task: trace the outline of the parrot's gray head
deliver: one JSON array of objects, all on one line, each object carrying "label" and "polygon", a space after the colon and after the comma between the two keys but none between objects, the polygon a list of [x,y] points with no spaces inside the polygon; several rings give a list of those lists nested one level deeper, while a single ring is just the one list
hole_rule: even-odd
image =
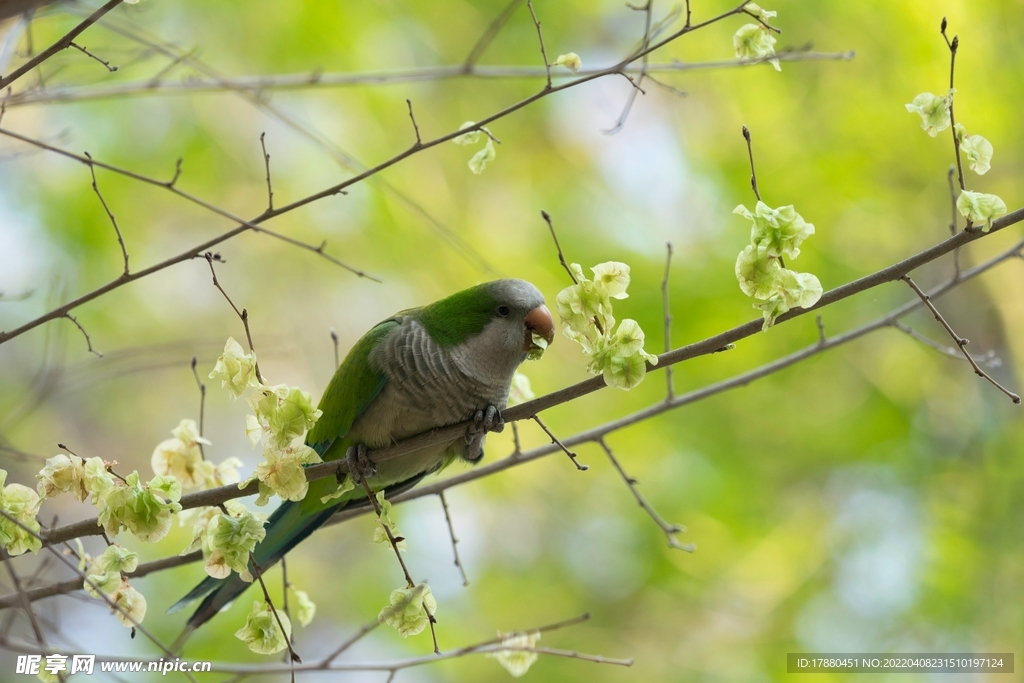
[{"label": "parrot's gray head", "polygon": [[517,366],[523,360],[533,344],[533,336],[537,335],[545,339],[549,345],[554,339],[554,325],[550,312],[544,304],[544,297],[534,285],[524,280],[516,279],[503,279],[486,284],[488,291],[494,301],[492,321],[485,327],[482,336],[488,337],[488,342],[518,358]]}]

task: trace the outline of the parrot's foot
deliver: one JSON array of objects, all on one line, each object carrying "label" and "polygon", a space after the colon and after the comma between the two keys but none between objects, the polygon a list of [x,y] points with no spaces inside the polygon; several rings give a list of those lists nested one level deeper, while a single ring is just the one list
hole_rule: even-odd
[{"label": "parrot's foot", "polygon": [[473,417],[473,425],[467,429],[466,438],[467,448],[465,459],[471,463],[478,463],[483,458],[483,443],[486,433],[491,431],[500,432],[504,430],[504,421],[497,407],[490,405],[486,409],[477,411]]},{"label": "parrot's foot", "polygon": [[346,459],[348,464],[349,472],[357,476],[353,478],[369,479],[377,474],[377,466],[367,456],[367,447],[363,444],[359,444],[349,448],[346,453]]}]

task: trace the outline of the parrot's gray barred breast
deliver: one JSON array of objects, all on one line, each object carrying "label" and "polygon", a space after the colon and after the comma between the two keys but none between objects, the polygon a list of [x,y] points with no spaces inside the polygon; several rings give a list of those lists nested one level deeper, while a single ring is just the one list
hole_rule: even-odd
[{"label": "parrot's gray barred breast", "polygon": [[497,363],[484,352],[462,346],[443,348],[435,342],[418,322],[410,318],[403,318],[399,327],[385,337],[369,356],[370,367],[385,374],[386,382],[383,389],[354,427],[363,441],[372,448],[388,444],[441,425],[458,423],[471,418],[476,411],[491,405],[503,408],[507,399],[511,377],[522,358],[509,359],[508,363]]}]

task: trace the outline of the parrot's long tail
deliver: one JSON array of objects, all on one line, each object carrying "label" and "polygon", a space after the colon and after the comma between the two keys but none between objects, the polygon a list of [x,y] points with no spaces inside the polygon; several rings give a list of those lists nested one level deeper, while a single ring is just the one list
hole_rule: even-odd
[{"label": "parrot's long tail", "polygon": [[[299,543],[304,540],[332,516],[342,510],[367,506],[367,499],[356,499],[325,510],[303,514],[301,502],[286,501],[274,511],[268,521],[266,537],[255,548],[253,555],[262,573],[272,566]],[[188,620],[185,630],[176,643],[175,652],[190,633],[208,621],[232,602],[251,585],[234,573],[226,579],[206,578],[181,599],[168,609],[169,613],[180,611],[190,603],[204,596],[206,597]],[[384,494],[390,497],[415,486],[425,475],[420,475],[386,488]]]},{"label": "parrot's long tail", "polygon": [[[336,512],[336,507],[310,514],[303,514],[300,503],[285,501],[272,515],[268,521],[266,538],[256,546],[253,554],[261,572],[265,572],[300,542],[306,538]],[[207,577],[185,596],[169,608],[167,612],[177,612],[198,598],[206,597],[186,623],[186,632],[190,632],[201,626],[236,599],[250,584],[243,580],[234,572],[230,577],[223,579]]]}]

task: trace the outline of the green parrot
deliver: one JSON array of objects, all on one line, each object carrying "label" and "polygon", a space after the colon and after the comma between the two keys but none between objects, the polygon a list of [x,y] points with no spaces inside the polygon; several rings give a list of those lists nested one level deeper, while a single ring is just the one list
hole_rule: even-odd
[{"label": "green parrot", "polygon": [[[391,496],[415,486],[424,476],[439,471],[458,458],[474,464],[482,458],[484,433],[503,429],[500,411],[506,404],[514,373],[534,345],[534,334],[552,342],[555,328],[541,292],[526,280],[502,279],[466,289],[427,306],[406,310],[376,325],[355,344],[336,371],[318,404],[322,415],[305,440],[326,462],[346,457],[363,472],[371,489]],[[338,488],[335,476],[312,481],[303,501],[285,501],[269,518],[265,537],[252,553],[261,571],[265,571],[337,512],[369,504],[361,484],[336,499],[320,501]],[[172,613],[205,596],[188,621],[184,635],[203,625],[250,586],[234,573],[226,579],[207,578],[168,610]],[[425,431],[473,419],[475,427],[452,442],[432,445],[373,466],[365,461],[366,448],[377,449]]]}]

